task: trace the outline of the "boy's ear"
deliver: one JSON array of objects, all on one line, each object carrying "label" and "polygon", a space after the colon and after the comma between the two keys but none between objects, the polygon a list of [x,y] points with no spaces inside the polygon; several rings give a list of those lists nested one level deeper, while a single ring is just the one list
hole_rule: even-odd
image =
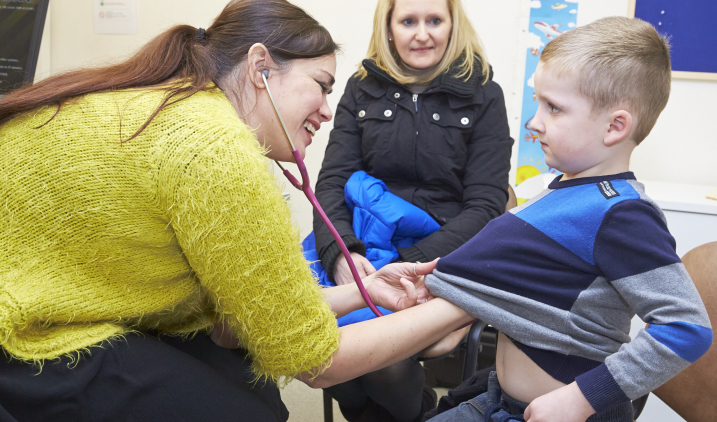
[{"label": "boy's ear", "polygon": [[609,147],[619,143],[630,135],[633,124],[633,119],[631,114],[627,110],[617,110],[611,113],[610,118],[610,125],[603,143]]}]

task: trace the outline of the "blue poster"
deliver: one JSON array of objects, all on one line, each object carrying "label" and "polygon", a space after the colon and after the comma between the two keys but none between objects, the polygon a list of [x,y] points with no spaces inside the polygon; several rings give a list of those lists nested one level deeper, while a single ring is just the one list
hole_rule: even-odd
[{"label": "blue poster", "polygon": [[575,28],[577,19],[578,0],[570,0],[563,2],[552,2],[533,0],[531,4],[530,22],[526,52],[527,57],[521,116],[521,128],[519,137],[518,164],[516,179],[516,186],[528,179],[543,173],[561,174],[557,170],[550,167],[544,162],[544,154],[540,146],[537,133],[530,129],[530,122],[538,107],[534,91],[534,73],[538,64],[540,53],[548,42],[566,31]]},{"label": "blue poster", "polygon": [[670,37],[670,46],[671,65],[673,71],[706,72],[717,73],[717,54],[713,54],[717,49],[717,34],[714,30],[714,24],[717,17],[717,3],[713,0],[684,0],[680,1],[668,0],[644,0],[635,2],[635,17],[651,23],[659,33]]}]

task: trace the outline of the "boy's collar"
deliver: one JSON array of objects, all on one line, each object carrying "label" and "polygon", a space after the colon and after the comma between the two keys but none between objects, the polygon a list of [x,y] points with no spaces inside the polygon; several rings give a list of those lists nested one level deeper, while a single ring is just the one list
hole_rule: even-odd
[{"label": "boy's collar", "polygon": [[565,181],[561,181],[563,175],[556,177],[548,186],[549,189],[558,189],[572,187],[587,184],[595,184],[604,181],[609,181],[621,179],[630,180],[637,180],[632,172],[623,172],[618,174],[587,177],[572,179]]}]

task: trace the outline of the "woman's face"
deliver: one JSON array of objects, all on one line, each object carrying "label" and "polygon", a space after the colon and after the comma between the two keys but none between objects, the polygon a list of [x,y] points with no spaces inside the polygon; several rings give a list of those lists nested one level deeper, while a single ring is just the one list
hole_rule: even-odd
[{"label": "woman's face", "polygon": [[448,44],[452,27],[452,23],[447,0],[395,0],[394,6],[389,25],[389,34],[398,53],[404,64],[415,69],[426,69],[437,65],[442,59]]},{"label": "woman's face", "polygon": [[[270,72],[267,82],[288,132],[302,158],[305,157],[305,149],[311,144],[313,136],[323,123],[331,120],[332,114],[327,102],[327,96],[331,91],[335,81],[336,58],[333,54],[311,59],[294,59],[288,71],[282,72]],[[268,150],[267,157],[274,160],[290,162],[294,160],[288,143],[265,90],[261,90],[257,99],[257,109],[258,125],[254,128],[258,139]]]}]

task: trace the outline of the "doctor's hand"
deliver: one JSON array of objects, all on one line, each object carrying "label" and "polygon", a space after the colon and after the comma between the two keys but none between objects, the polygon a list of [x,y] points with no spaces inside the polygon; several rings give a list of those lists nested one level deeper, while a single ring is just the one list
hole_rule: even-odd
[{"label": "doctor's hand", "polygon": [[585,397],[575,381],[569,384],[537,398],[531,402],[524,412],[524,417],[527,422],[585,422],[595,411]]},{"label": "doctor's hand", "polygon": [[[355,281],[353,277],[348,263],[343,254],[337,258],[334,269],[334,279],[337,285],[341,285],[355,283]],[[362,280],[366,277],[376,272],[374,267],[366,257],[352,251],[350,254],[353,260],[359,275]]]},{"label": "doctor's hand", "polygon": [[375,304],[395,312],[423,303],[433,298],[424,283],[424,275],[430,274],[436,267],[437,259],[428,263],[396,263],[387,265],[364,280],[368,293]]}]

